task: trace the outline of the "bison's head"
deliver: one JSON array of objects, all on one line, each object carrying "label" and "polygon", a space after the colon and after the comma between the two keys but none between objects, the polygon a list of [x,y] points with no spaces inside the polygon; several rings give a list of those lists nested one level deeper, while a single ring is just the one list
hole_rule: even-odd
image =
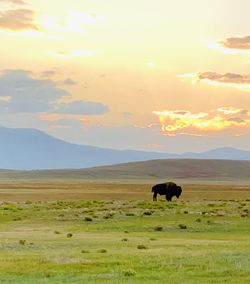
[{"label": "bison's head", "polygon": [[176,197],[179,198],[182,192],[182,188],[179,186],[177,186],[176,191]]}]

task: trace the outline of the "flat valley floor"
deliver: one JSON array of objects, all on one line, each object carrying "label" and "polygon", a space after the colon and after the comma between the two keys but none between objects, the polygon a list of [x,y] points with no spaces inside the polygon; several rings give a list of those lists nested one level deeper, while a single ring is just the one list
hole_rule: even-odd
[{"label": "flat valley floor", "polygon": [[250,283],[250,186],[223,184],[216,185],[208,184],[182,184],[184,191],[180,199],[168,203],[162,198],[157,202],[152,202],[151,184],[138,183],[132,184],[128,183],[64,182],[50,181],[36,182],[32,181],[0,182],[0,283],[134,283]]}]

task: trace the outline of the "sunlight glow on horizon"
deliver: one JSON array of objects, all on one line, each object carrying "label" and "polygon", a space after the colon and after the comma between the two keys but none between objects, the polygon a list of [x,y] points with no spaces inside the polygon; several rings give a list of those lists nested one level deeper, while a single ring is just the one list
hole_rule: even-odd
[{"label": "sunlight glow on horizon", "polygon": [[216,111],[212,111],[209,113],[205,113],[203,112],[194,114],[189,111],[184,110],[172,111],[153,111],[154,114],[158,116],[162,127],[163,132],[178,132],[179,130],[186,129],[191,130],[191,134],[195,129],[205,131],[219,131],[227,128],[241,126],[239,127],[246,126],[250,127],[250,112],[244,112],[244,117],[234,117],[228,116],[234,114],[240,114],[242,110],[235,109],[231,108],[222,107]]}]

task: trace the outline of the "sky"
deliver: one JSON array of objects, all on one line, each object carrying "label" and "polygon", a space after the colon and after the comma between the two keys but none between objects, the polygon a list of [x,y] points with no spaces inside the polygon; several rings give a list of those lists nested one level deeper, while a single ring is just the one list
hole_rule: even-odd
[{"label": "sky", "polygon": [[119,149],[137,149],[149,151],[170,152],[204,151],[220,147],[232,147],[250,150],[250,36],[249,32],[250,20],[249,16],[250,4],[249,0],[96,0],[0,0],[0,126],[16,128],[36,128],[61,139],[74,143]]}]

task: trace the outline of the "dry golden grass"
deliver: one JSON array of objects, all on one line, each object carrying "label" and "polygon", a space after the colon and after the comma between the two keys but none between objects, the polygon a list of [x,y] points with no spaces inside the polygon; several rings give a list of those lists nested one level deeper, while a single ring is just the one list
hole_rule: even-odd
[{"label": "dry golden grass", "polygon": [[[28,200],[35,201],[71,200],[77,200],[81,199],[86,200],[151,200],[152,198],[151,188],[152,184],[146,183],[141,184],[115,183],[74,182],[51,182],[16,182],[0,183],[0,201],[24,201]],[[240,199],[238,200],[249,198],[250,189],[250,185],[243,185],[239,186],[235,185],[226,185],[220,184],[216,185],[200,184],[181,184],[183,191],[181,198],[183,200],[201,200],[205,199],[210,200],[217,200],[221,199],[225,200],[236,199]]]}]

